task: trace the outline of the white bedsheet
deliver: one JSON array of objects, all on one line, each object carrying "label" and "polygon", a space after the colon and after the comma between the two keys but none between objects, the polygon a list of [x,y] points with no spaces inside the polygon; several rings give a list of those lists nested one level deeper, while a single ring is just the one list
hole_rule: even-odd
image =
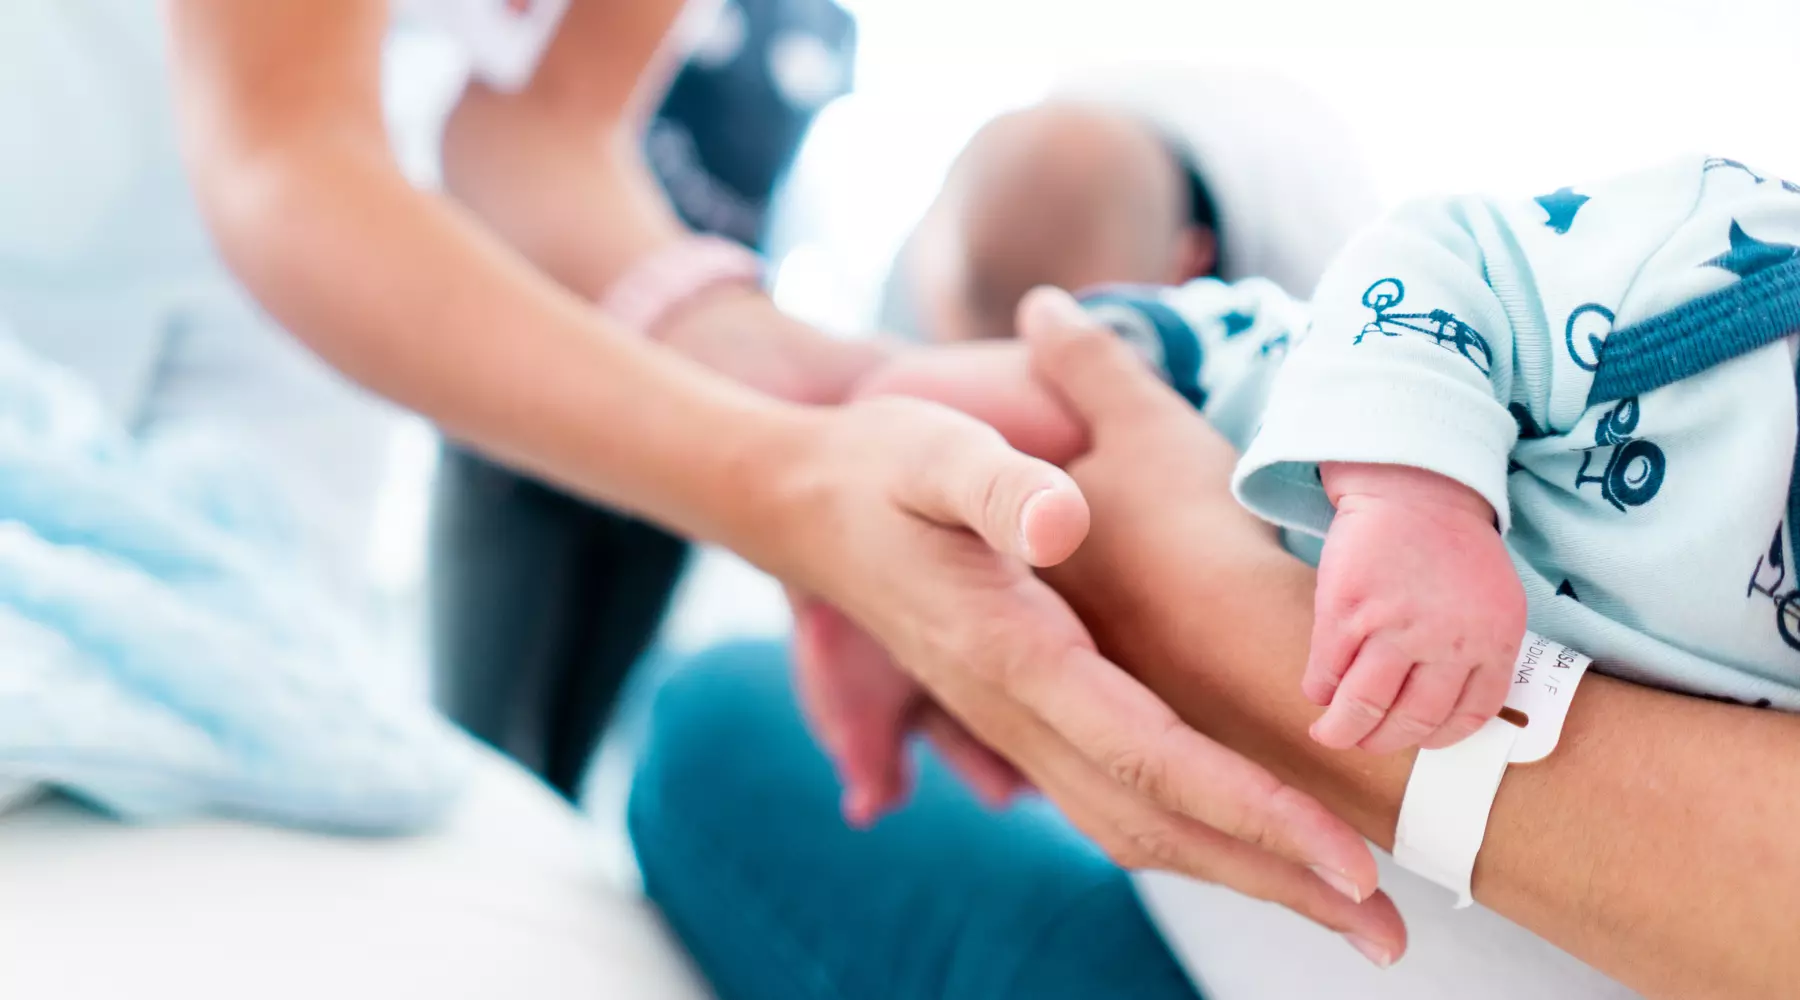
[{"label": "white bedsheet", "polygon": [[515,766],[484,756],[471,792],[444,830],[412,839],[338,839],[222,821],[159,827],[122,826],[61,802],[42,802],[0,818],[0,996],[10,1000],[160,1000],[303,1000],[460,1000],[466,998],[553,1000],[700,1000],[707,994],[647,904],[610,881],[587,823]]}]

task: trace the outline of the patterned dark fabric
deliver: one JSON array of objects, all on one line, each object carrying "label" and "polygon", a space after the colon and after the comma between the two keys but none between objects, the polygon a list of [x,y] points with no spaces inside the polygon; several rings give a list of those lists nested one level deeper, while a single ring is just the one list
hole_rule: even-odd
[{"label": "patterned dark fabric", "polygon": [[830,0],[728,0],[710,33],[677,77],[650,131],[647,146],[650,162],[682,217],[693,228],[756,246],[764,234],[769,202],[820,107],[849,90],[855,41],[854,20]]}]

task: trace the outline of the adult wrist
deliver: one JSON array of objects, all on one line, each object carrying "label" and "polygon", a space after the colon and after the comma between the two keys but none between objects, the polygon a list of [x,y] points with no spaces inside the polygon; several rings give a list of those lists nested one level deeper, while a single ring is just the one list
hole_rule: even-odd
[{"label": "adult wrist", "polygon": [[766,400],[767,405],[745,410],[712,428],[705,446],[714,458],[690,482],[690,495],[700,505],[698,539],[727,548],[767,572],[781,577],[786,570],[784,554],[792,548],[792,523],[807,495],[798,487],[815,451],[819,434],[817,408],[797,406],[776,400]]}]

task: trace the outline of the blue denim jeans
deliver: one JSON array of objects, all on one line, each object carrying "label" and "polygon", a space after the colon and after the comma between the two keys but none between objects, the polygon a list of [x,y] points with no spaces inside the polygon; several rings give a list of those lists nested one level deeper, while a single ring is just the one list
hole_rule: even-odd
[{"label": "blue denim jeans", "polygon": [[920,754],[916,792],[909,806],[868,831],[848,829],[838,814],[839,785],[797,714],[783,645],[760,643],[719,647],[683,666],[660,689],[629,805],[630,830],[649,891],[723,1000],[1069,1000],[1124,996],[1138,1000],[1196,1000],[1197,995],[1139,903],[1128,877],[1042,803],[1027,802],[998,814],[987,811],[934,758]]}]

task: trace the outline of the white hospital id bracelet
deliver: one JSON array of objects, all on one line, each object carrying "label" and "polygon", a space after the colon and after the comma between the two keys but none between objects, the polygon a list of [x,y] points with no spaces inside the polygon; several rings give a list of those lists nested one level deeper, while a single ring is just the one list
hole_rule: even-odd
[{"label": "white hospital id bracelet", "polygon": [[1567,647],[1527,631],[1514,670],[1513,680],[1502,712],[1465,740],[1444,749],[1420,751],[1404,794],[1392,854],[1399,865],[1455,892],[1457,909],[1472,905],[1470,881],[1500,781],[1510,763],[1531,763],[1546,758],[1558,742],[1572,697],[1591,660]]}]

